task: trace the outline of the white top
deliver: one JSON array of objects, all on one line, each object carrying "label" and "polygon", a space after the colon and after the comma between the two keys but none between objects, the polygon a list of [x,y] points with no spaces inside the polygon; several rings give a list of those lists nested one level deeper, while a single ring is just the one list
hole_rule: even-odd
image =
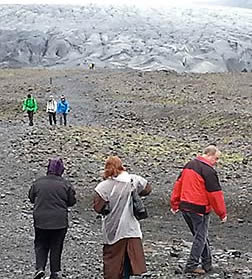
[{"label": "white top", "polygon": [[[133,213],[133,204],[132,206],[131,191],[135,188],[139,194],[145,188],[147,184],[147,180],[137,175],[132,174],[128,174],[128,172],[124,171],[116,177],[110,178],[98,184],[95,190],[101,197],[104,201],[109,201],[111,211],[107,216],[103,217],[102,227],[103,237],[104,244],[113,244],[120,240],[120,239],[127,238],[137,237],[142,238],[142,234],[138,220],[135,217]],[[133,179],[133,184],[132,186],[131,179]]]},{"label": "white top", "polygon": [[52,100],[47,102],[47,105],[46,112],[52,112],[53,113],[57,111],[57,103],[54,99]]}]

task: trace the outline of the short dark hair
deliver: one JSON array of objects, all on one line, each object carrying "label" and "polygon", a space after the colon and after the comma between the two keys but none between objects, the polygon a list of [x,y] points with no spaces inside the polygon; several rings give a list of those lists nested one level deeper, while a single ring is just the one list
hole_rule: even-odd
[{"label": "short dark hair", "polygon": [[27,98],[31,98],[31,94],[29,94],[28,93]]}]

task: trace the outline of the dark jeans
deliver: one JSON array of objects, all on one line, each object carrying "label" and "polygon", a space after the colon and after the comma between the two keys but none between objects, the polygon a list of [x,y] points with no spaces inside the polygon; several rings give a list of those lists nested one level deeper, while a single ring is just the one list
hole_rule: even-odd
[{"label": "dark jeans", "polygon": [[209,244],[208,236],[209,214],[200,215],[192,212],[185,212],[185,210],[182,214],[194,237],[192,246],[189,258],[186,265],[186,270],[189,271],[194,270],[199,264],[201,258],[201,263],[203,268],[207,271],[211,268],[212,262],[211,254]]},{"label": "dark jeans", "polygon": [[33,118],[34,112],[32,111],[27,111],[28,116],[29,120],[29,125],[32,126],[33,126]]},{"label": "dark jeans", "polygon": [[124,279],[128,279],[130,278],[131,270],[130,260],[129,259],[128,254],[126,254],[124,263],[123,278]]},{"label": "dark jeans", "polygon": [[56,125],[56,112],[48,112],[49,119],[49,123],[51,126],[54,122],[54,125]]},{"label": "dark jeans", "polygon": [[50,253],[50,270],[52,274],[60,271],[61,269],[61,256],[63,248],[63,245],[65,237],[67,230],[67,228],[60,229],[54,230],[50,230],[40,229],[35,227],[35,238],[34,242],[35,246],[36,264],[36,270],[45,270],[46,265],[49,251]]},{"label": "dark jeans", "polygon": [[60,122],[60,124],[61,126],[64,119],[64,124],[66,127],[67,123],[67,113],[60,113],[59,116]]}]

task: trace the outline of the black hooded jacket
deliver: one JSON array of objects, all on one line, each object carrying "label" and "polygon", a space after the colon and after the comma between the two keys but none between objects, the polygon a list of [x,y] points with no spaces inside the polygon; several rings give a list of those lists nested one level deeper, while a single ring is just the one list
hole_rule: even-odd
[{"label": "black hooded jacket", "polygon": [[34,216],[34,226],[41,229],[60,229],[68,227],[68,207],[73,206],[76,202],[75,191],[71,184],[62,177],[61,176],[64,170],[63,161],[60,159],[49,160],[47,175],[39,178],[35,180],[29,191],[28,195],[31,202],[34,203],[33,218]]}]

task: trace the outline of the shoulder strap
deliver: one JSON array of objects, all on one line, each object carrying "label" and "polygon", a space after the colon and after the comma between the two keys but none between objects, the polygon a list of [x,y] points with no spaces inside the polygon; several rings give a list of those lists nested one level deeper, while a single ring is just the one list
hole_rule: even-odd
[{"label": "shoulder strap", "polygon": [[109,198],[112,196],[115,190],[115,184],[117,183],[114,183],[114,185],[110,194]]},{"label": "shoulder strap", "polygon": [[136,189],[133,182],[134,182],[132,177],[130,182],[131,184],[131,188],[133,192],[135,189]]}]

